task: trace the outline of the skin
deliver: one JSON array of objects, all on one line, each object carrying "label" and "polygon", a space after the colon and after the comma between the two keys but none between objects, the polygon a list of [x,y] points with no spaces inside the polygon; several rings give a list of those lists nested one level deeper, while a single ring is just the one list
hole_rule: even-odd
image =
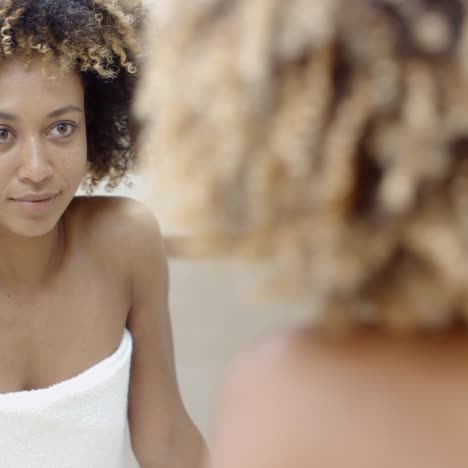
[{"label": "skin", "polygon": [[[35,58],[27,69],[21,59],[7,61],[0,65],[0,259],[0,393],[43,388],[73,377],[112,354],[119,345],[125,326],[131,331],[134,341],[129,397],[129,418],[133,449],[142,468],[158,467],[179,468],[199,466],[204,448],[203,440],[183,407],[176,379],[168,301],[168,269],[159,228],[151,213],[137,202],[109,197],[74,198],[85,171],[86,161],[86,137],[83,88],[79,75],[73,71],[63,75],[54,63],[46,64]],[[32,203],[17,201],[32,194],[52,194],[50,201]]]},{"label": "skin", "polygon": [[334,339],[322,336],[316,331],[305,327],[282,333],[245,353],[233,366],[221,397],[211,455],[213,468],[280,468],[288,466],[299,468],[319,467],[324,468],[460,468],[468,466],[468,411],[466,407],[466,397],[468,390],[468,341],[465,333],[459,332],[428,336],[392,337],[375,331],[362,331],[348,339]]}]

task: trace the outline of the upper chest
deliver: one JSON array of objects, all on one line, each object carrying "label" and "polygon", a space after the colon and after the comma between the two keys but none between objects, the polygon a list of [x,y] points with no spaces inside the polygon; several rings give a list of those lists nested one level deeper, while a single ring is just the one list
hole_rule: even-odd
[{"label": "upper chest", "polygon": [[131,304],[131,287],[128,276],[110,257],[108,265],[103,257],[97,258],[85,249],[81,249],[78,253],[66,259],[61,270],[50,284],[36,291],[19,290],[0,288],[0,393],[31,388],[41,388],[70,378],[110,355],[120,342]]}]

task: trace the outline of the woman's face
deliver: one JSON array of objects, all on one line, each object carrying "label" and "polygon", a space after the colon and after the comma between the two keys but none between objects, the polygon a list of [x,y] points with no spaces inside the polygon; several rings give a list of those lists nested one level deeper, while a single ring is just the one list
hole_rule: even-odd
[{"label": "woman's face", "polygon": [[85,173],[87,154],[84,106],[84,88],[77,72],[63,73],[55,63],[43,63],[37,56],[27,68],[20,59],[13,59],[0,63],[0,234],[8,233],[23,237],[36,237],[45,235],[54,228],[75,194]]}]

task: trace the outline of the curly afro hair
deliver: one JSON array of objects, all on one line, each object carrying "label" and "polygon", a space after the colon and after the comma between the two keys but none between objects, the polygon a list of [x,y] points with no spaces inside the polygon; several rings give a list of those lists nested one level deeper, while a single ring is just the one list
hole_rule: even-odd
[{"label": "curly afro hair", "polygon": [[134,164],[136,127],[131,124],[131,105],[140,53],[139,31],[142,27],[142,3],[135,0],[0,0],[0,62],[13,56],[22,55],[27,60],[33,54],[41,54],[45,60],[54,60],[64,71],[75,70],[82,76],[85,93],[85,107],[87,127],[88,159],[88,171],[83,185],[90,193],[102,180],[107,179],[107,189],[114,189]]},{"label": "curly afro hair", "polygon": [[[236,245],[244,252],[270,252],[281,275],[277,290],[286,286],[295,295],[305,293],[308,304],[316,304],[324,323],[340,325],[371,323],[395,331],[442,329],[468,322],[468,0],[214,0],[194,6],[185,5],[165,28],[149,70],[152,79],[144,79],[139,108],[142,115],[150,119],[145,134],[146,155],[156,178],[157,197],[178,195],[183,219],[207,233],[206,243],[193,246],[204,251]],[[155,107],[159,105],[163,111],[154,117]]]}]

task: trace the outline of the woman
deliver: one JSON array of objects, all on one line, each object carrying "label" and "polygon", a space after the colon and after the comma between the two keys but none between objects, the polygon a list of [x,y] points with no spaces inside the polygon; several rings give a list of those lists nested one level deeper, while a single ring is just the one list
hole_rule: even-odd
[{"label": "woman", "polygon": [[[157,223],[147,209],[127,199],[74,196],[83,179],[90,192],[106,177],[108,187],[113,189],[134,165],[134,135],[129,117],[140,51],[138,36],[143,10],[138,1],[44,0],[4,0],[0,2],[0,314],[0,437],[1,465],[7,467],[130,467],[132,448],[141,467],[197,467],[203,447],[201,437],[184,410],[176,381],[167,294],[168,283],[167,264]],[[127,438],[127,412],[131,441]]]},{"label": "woman", "polygon": [[[196,249],[262,254],[274,260],[277,281],[272,283],[273,292],[302,301],[311,311],[311,322],[280,334],[246,352],[234,366],[222,394],[212,449],[212,463],[215,468],[345,467],[460,468],[468,465],[468,414],[466,410],[468,347],[466,334],[468,262],[468,164],[468,3],[459,0],[240,0],[229,2],[214,0],[193,6],[183,5],[165,27],[153,60],[154,76],[141,92],[140,113],[153,119],[147,130],[153,168],[160,194],[178,194],[182,217],[207,236],[204,244],[197,238]],[[156,104],[162,108],[156,119],[151,114]]]}]

